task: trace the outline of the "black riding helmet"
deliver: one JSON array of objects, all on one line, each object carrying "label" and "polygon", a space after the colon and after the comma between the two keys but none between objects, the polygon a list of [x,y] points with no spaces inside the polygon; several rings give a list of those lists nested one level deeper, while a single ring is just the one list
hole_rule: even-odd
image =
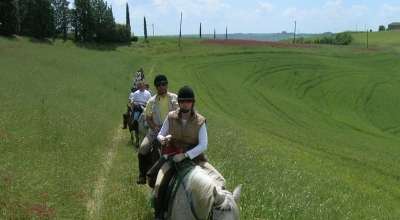
[{"label": "black riding helmet", "polygon": [[185,86],[181,88],[178,93],[178,101],[181,100],[190,100],[195,101],[195,96],[194,92],[190,87],[186,86]]},{"label": "black riding helmet", "polygon": [[158,83],[168,83],[168,80],[166,76],[164,75],[157,75],[154,79],[154,83],[155,87]]}]

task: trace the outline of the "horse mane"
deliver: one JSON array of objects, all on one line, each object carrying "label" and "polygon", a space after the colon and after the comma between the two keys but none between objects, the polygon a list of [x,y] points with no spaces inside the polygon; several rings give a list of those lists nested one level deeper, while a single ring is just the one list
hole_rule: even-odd
[{"label": "horse mane", "polygon": [[195,166],[187,175],[187,186],[186,190],[191,197],[197,213],[198,217],[208,214],[212,207],[216,202],[213,194],[214,186],[217,191],[224,199],[220,205],[218,205],[218,209],[227,211],[231,211],[237,214],[238,212],[238,208],[234,199],[232,193],[224,189],[225,185],[225,181],[219,177],[219,175],[205,168],[199,166]]}]

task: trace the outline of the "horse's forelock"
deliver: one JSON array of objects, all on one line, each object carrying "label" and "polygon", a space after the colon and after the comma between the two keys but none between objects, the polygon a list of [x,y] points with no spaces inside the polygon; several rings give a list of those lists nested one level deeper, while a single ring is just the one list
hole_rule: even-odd
[{"label": "horse's forelock", "polygon": [[221,204],[215,204],[217,205],[214,210],[219,213],[223,220],[227,219],[231,220],[235,219],[239,219],[239,212],[238,207],[231,192],[230,192],[226,190],[223,190],[219,192],[220,196],[224,198],[224,199]]},{"label": "horse's forelock", "polygon": [[[225,183],[219,176],[219,175],[207,169],[201,168],[200,166],[196,166],[193,170],[189,172],[187,182],[187,191],[192,197],[193,201],[196,205],[196,209],[199,215],[204,213],[208,213],[213,205],[217,205],[218,209],[224,212],[220,214],[238,217],[239,213],[237,205],[231,192],[223,189],[225,184]],[[213,193],[215,187],[217,191],[220,198],[214,198]],[[202,195],[197,197],[193,195]],[[215,199],[220,200],[221,201],[216,201]]]}]

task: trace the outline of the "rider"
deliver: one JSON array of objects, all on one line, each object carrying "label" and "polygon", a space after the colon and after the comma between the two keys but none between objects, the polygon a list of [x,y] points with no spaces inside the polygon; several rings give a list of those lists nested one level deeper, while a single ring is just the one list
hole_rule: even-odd
[{"label": "rider", "polygon": [[140,70],[140,73],[142,82],[143,80],[144,82],[145,77],[144,72],[142,68],[140,68],[139,72]]},{"label": "rider", "polygon": [[142,76],[140,68],[136,73],[135,78],[135,85],[138,86],[137,84],[139,81],[143,81]]},{"label": "rider", "polygon": [[137,84],[139,89],[132,95],[131,100],[131,104],[133,107],[134,114],[133,115],[133,120],[134,120],[133,124],[135,132],[136,138],[136,144],[138,148],[139,146],[139,133],[138,120],[140,115],[143,111],[143,109],[146,105],[148,101],[151,97],[151,94],[146,90],[145,89],[144,82],[140,80]]},{"label": "rider", "polygon": [[[195,101],[195,95],[193,90],[187,86],[183,86],[178,93],[178,99],[179,107],[177,110],[169,112],[157,137],[158,140],[163,144],[167,145],[167,149],[163,152],[165,156],[172,153],[176,153],[173,157],[173,161],[177,163],[181,162],[182,160],[189,159],[197,164],[210,170],[216,173],[226,182],[222,176],[212,165],[207,162],[203,152],[207,149],[208,139],[206,125],[206,118],[199,114],[194,107]],[[165,192],[169,182],[173,175],[174,171],[164,157],[162,157],[157,163],[164,161],[158,174],[154,190],[154,198],[155,218],[164,218],[162,211],[164,203],[165,195],[158,194],[159,191]],[[168,140],[165,136],[169,134],[172,137]]]},{"label": "rider", "polygon": [[152,95],[150,96],[154,96],[151,94],[153,94],[151,90],[149,88],[149,84],[147,83],[145,83],[145,89]]},{"label": "rider", "polygon": [[[123,115],[123,128],[121,129],[127,129],[127,125],[128,121],[129,113],[132,112],[132,109],[130,105],[128,107],[127,105],[127,110]],[[138,90],[136,86],[135,85],[131,88],[131,92],[129,96],[129,100],[131,100],[133,96],[134,93]]]},{"label": "rider", "polygon": [[157,75],[154,80],[154,84],[157,90],[157,94],[150,98],[147,104],[145,113],[146,115],[146,121],[149,127],[149,131],[143,140],[139,148],[138,156],[139,170],[139,177],[136,184],[146,184],[146,165],[147,161],[146,156],[152,143],[157,139],[157,135],[161,127],[164,120],[168,114],[168,112],[172,111],[178,108],[177,94],[172,93],[168,92],[168,78],[164,75]]}]

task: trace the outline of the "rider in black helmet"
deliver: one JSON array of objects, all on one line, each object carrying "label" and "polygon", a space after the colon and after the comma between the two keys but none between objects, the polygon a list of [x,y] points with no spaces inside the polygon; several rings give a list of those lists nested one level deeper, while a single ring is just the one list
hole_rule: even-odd
[{"label": "rider in black helmet", "polygon": [[[179,163],[184,160],[188,159],[197,164],[210,170],[219,175],[222,180],[225,181],[221,174],[209,163],[207,161],[203,153],[207,149],[208,139],[206,125],[206,118],[199,114],[194,107],[195,101],[195,95],[193,90],[187,86],[183,86],[178,93],[178,99],[179,107],[177,110],[169,112],[169,113],[163,124],[162,128],[158,134],[157,138],[161,143],[167,145],[160,160],[151,168],[147,174],[148,176],[158,175],[154,189],[154,198],[155,218],[163,218],[163,207],[165,196],[166,195],[160,192],[165,192],[169,182],[173,176],[175,171],[167,160],[168,155],[175,154],[172,158],[174,162]],[[157,170],[161,167],[161,169],[157,175]],[[169,138],[165,137],[170,134]]]},{"label": "rider in black helmet", "polygon": [[154,79],[154,85],[158,93],[149,99],[147,103],[145,112],[146,116],[146,121],[149,127],[149,132],[143,140],[139,148],[138,156],[139,170],[139,177],[136,184],[146,184],[146,175],[147,155],[150,147],[153,142],[157,139],[157,135],[160,130],[163,123],[169,112],[177,109],[178,107],[177,95],[173,93],[168,92],[168,78],[164,75],[157,75]]}]

